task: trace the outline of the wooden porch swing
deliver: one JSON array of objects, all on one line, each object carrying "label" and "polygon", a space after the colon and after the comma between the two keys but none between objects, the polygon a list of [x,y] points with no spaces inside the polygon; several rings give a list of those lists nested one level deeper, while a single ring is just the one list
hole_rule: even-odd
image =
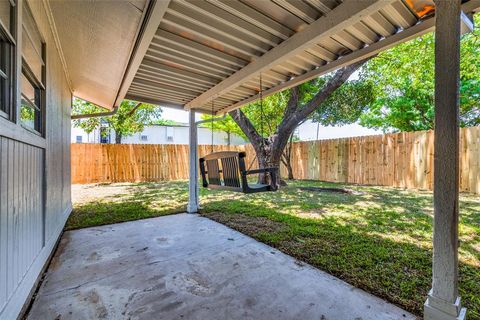
[{"label": "wooden porch swing", "polygon": [[[212,134],[211,153],[199,159],[200,170],[202,178],[202,184],[204,188],[219,189],[247,193],[253,193],[271,191],[277,191],[276,187],[269,184],[248,184],[247,175],[260,174],[269,175],[271,181],[277,181],[278,168],[273,167],[250,170],[251,164],[247,171],[245,162],[246,152],[229,151],[213,152],[213,121],[214,108],[212,99]],[[263,137],[263,107],[262,84],[262,79],[260,73],[260,98],[261,130],[261,136]],[[262,151],[263,149],[263,139],[262,140]]]},{"label": "wooden porch swing", "polygon": [[248,193],[253,193],[269,191],[276,191],[276,189],[269,184],[248,184],[247,175],[258,174],[269,174],[272,181],[276,181],[276,176],[278,168],[266,168],[250,170],[246,169],[245,161],[246,153],[234,151],[223,151],[210,154],[200,159],[200,168],[202,179],[202,184],[204,188],[219,189]]}]

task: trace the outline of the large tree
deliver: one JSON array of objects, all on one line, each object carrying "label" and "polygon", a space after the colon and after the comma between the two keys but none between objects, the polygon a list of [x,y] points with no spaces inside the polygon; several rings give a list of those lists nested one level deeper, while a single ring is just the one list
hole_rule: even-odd
[{"label": "large tree", "polygon": [[[267,120],[263,125],[263,134],[258,126],[254,125],[245,110],[254,110],[258,117],[262,117],[258,102],[230,112],[231,116],[251,142],[256,154],[260,168],[273,167],[279,167],[284,150],[294,130],[315,111],[323,113],[323,117],[329,117],[335,114],[332,118],[342,121],[352,113],[358,114],[358,109],[362,110],[366,106],[344,104],[345,109],[339,110],[332,108],[331,99],[335,100],[345,94],[345,90],[349,90],[350,86],[342,86],[354,72],[360,68],[365,62],[364,60],[338,70],[332,75],[318,78],[263,100],[264,108],[263,118]],[[266,115],[265,108],[273,99],[272,114]],[[278,117],[278,121],[271,121],[271,117]],[[265,182],[265,177],[259,176],[260,181]],[[271,181],[270,183],[278,185],[280,181]],[[268,124],[277,122],[275,126]]]},{"label": "large tree", "polygon": [[[263,99],[262,112],[260,112],[260,102],[258,101],[250,104],[242,108],[242,110],[253,125],[266,136],[272,135],[282,120],[282,112],[288,100],[288,91],[283,91],[270,96]],[[212,129],[215,131],[220,131],[234,133],[246,139],[249,138],[231,116],[227,115],[225,119],[217,121],[204,123],[204,127]],[[203,114],[201,119],[208,120],[212,118],[209,114]]]},{"label": "large tree", "polygon": [[[430,33],[380,53],[376,58],[369,61],[362,70],[360,78],[374,83],[376,99],[367,112],[363,114],[360,120],[361,125],[386,131],[411,131],[433,129],[434,123],[434,49],[435,41],[434,34]],[[461,41],[460,88],[460,126],[466,126],[480,125],[480,28],[475,28],[473,32],[463,36]],[[475,17],[476,24],[480,23],[480,14]]]},{"label": "large tree", "polygon": [[[280,123],[281,124],[283,111],[288,101],[289,94],[288,91],[283,91],[263,99],[262,108],[260,108],[260,102],[257,102],[250,104],[242,109],[242,110],[253,126],[258,129],[260,135],[267,136],[272,136]],[[250,138],[246,134],[229,114],[224,119],[205,123],[204,126],[213,130],[226,132],[229,136],[233,133],[238,135],[247,140]],[[289,139],[290,143],[286,147],[281,157],[281,161],[286,167],[289,180],[293,179],[293,171],[290,163],[291,153],[291,142],[299,139],[292,133]],[[202,119],[206,120],[211,119],[211,115],[203,114]]]},{"label": "large tree", "polygon": [[[162,111],[160,107],[156,105],[133,102],[135,101],[124,100],[119,107],[117,113],[111,116],[103,117],[94,117],[83,119],[78,119],[74,120],[74,126],[84,129],[88,134],[100,127],[102,123],[106,123],[110,129],[114,130],[115,134],[115,142],[120,145],[122,138],[142,131],[146,125],[157,123],[160,119]],[[105,110],[89,102],[74,97],[73,103],[72,114],[87,114],[104,112]]]}]

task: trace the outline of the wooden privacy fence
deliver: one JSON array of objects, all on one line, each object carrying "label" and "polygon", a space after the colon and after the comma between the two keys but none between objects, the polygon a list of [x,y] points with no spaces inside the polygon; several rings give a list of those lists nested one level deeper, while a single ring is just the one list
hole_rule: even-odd
[{"label": "wooden privacy fence", "polygon": [[[292,165],[295,178],[373,185],[379,185],[432,190],[433,185],[433,131],[413,132],[293,143]],[[188,145],[120,145],[98,144],[72,144],[72,183],[125,182],[188,179]],[[479,147],[480,127],[460,129],[460,189],[465,192],[480,193],[480,151]],[[255,158],[252,146],[246,146],[215,146],[214,151],[227,150],[246,151],[248,165]],[[200,156],[211,152],[211,146],[203,145],[198,147]],[[286,176],[285,168],[281,167],[282,175]],[[255,162],[252,168],[257,167]]]},{"label": "wooden privacy fence", "polygon": [[[189,145],[124,144],[72,144],[71,149],[72,183],[79,184],[110,182],[124,182],[157,181],[188,179]],[[233,150],[244,151],[248,149],[254,149],[250,146],[225,146],[214,146],[214,151]],[[199,152],[200,157],[211,152],[211,145],[199,145]],[[247,161],[250,165],[253,153],[248,151]]]},{"label": "wooden privacy fence", "polygon": [[[295,178],[372,185],[378,185],[433,190],[434,131],[418,131],[381,135],[347,138],[294,143],[292,153],[292,165]],[[480,127],[460,128],[460,189],[465,192],[480,193],[480,151],[479,147],[480,139]],[[285,168],[282,168],[282,175],[286,173]]]}]

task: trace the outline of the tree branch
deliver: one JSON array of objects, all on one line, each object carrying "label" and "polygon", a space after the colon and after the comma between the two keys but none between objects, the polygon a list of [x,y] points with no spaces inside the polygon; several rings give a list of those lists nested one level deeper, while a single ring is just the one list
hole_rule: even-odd
[{"label": "tree branch", "polygon": [[127,113],[125,117],[129,117],[133,115],[140,106],[144,104],[142,103],[137,103],[135,107]]},{"label": "tree branch", "polygon": [[258,145],[260,145],[263,138],[259,134],[251,122],[244,113],[239,109],[235,109],[237,110],[230,111],[229,114],[241,129],[243,132],[251,142],[255,142]]},{"label": "tree branch", "polygon": [[284,112],[284,115],[283,119],[289,118],[296,110],[298,106],[299,98],[299,88],[297,85],[296,87],[290,88],[290,97],[287,103],[287,105]]},{"label": "tree branch", "polygon": [[303,120],[311,114],[316,109],[337,89],[356,71],[367,61],[372,58],[368,58],[338,70],[335,74],[315,96],[302,108],[299,113],[299,117]]},{"label": "tree branch", "polygon": [[317,94],[307,103],[303,106],[297,108],[297,110],[291,118],[283,123],[279,126],[281,131],[287,132],[291,132],[300,122],[305,120],[308,116],[318,108],[324,101],[330,97],[333,92],[337,89],[357,70],[366,62],[372,57],[365,59],[348,66],[342,68],[337,71],[332,78],[330,78],[327,82]]}]

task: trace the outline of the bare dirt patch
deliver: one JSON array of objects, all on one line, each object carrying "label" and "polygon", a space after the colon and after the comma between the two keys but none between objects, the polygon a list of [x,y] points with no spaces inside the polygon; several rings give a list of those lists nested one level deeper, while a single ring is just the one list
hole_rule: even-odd
[{"label": "bare dirt patch", "polygon": [[354,190],[343,188],[323,187],[312,187],[309,186],[305,187],[299,187],[297,188],[303,191],[323,192],[324,192],[347,194],[359,195],[363,195],[365,193]]},{"label": "bare dirt patch", "polygon": [[122,183],[114,183],[110,184],[72,184],[72,201],[73,205],[80,204],[108,199],[111,200],[115,198],[121,198],[122,196],[126,196],[132,193],[132,187],[136,184]]}]

